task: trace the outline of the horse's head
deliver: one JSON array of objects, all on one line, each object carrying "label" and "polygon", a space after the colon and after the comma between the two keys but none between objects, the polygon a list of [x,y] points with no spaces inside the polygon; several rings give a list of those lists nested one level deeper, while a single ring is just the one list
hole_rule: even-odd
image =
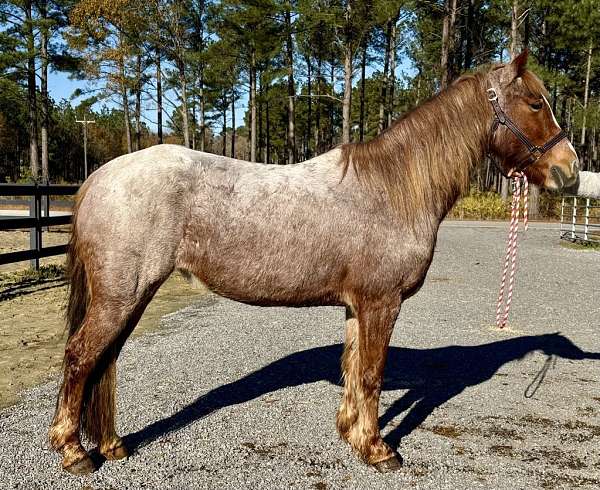
[{"label": "horse's head", "polygon": [[576,181],[579,168],[579,160],[574,148],[558,124],[548,101],[547,93],[540,79],[526,68],[528,52],[525,51],[509,64],[496,66],[487,76],[487,95],[494,112],[494,120],[490,142],[490,152],[497,157],[504,173],[508,175],[517,172],[524,172],[531,182],[549,189],[558,190],[573,185]]}]

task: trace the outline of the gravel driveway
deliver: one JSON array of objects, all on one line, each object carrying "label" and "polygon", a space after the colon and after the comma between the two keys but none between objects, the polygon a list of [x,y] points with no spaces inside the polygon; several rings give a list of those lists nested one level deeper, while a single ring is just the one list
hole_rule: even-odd
[{"label": "gravel driveway", "polygon": [[499,332],[492,324],[507,224],[449,223],[442,226],[436,256],[423,290],[405,304],[393,337],[382,396],[381,421],[387,440],[399,445],[406,464],[398,473],[381,475],[357,461],[336,435],[334,418],[342,390],[338,384],[344,314],[341,308],[292,309],[251,307],[210,296],[192,306],[164,318],[162,332],[140,337],[127,345],[119,362],[119,426],[136,453],[128,461],[108,462],[90,477],[74,477],[59,471],[59,457],[47,449],[46,433],[55,402],[56,382],[29,390],[23,403],[0,412],[0,488],[291,488],[507,488],[597,488],[600,484],[600,310],[600,253],[561,248],[554,225],[534,225],[520,245],[519,269],[510,328]]}]

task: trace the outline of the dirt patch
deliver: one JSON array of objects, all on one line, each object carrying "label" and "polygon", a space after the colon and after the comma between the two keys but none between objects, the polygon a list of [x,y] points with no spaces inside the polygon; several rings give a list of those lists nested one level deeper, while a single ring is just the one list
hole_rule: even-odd
[{"label": "dirt patch", "polygon": [[490,433],[503,439],[519,440],[520,441],[524,440],[524,437],[517,433],[516,430],[504,427],[498,426],[493,426],[488,429],[489,433]]},{"label": "dirt patch", "polygon": [[510,457],[514,456],[514,454],[513,447],[509,445],[494,445],[489,448],[490,452],[497,455]]},{"label": "dirt patch", "polygon": [[574,420],[563,422],[554,421],[550,419],[537,417],[531,415],[527,415],[519,419],[523,422],[545,428],[551,428],[555,431],[560,431],[559,437],[561,441],[568,441],[578,443],[588,441],[596,437],[600,437],[600,426],[587,423],[581,420]]},{"label": "dirt patch", "polygon": [[555,467],[573,470],[579,470],[587,467],[579,458],[570,452],[566,452],[556,447],[544,447],[532,450],[522,451],[520,455],[522,461],[527,462],[533,462],[542,461],[546,464],[550,464]]},{"label": "dirt patch", "polygon": [[465,431],[454,426],[434,425],[436,426],[421,426],[421,429],[434,433],[434,434],[449,438],[456,439],[462,435]]},{"label": "dirt patch", "polygon": [[520,420],[525,423],[532,424],[547,428],[556,426],[557,424],[556,422],[550,419],[531,415],[524,415]]},{"label": "dirt patch", "polygon": [[[30,249],[29,234],[29,230],[16,230],[12,231],[0,231],[0,254],[26,250]],[[49,232],[45,231],[43,233],[42,243],[44,247],[67,244],[70,236],[69,226],[63,227],[52,227]],[[29,267],[29,263],[25,261],[16,263],[0,265],[0,272],[6,272],[17,271]],[[40,265],[59,264],[65,263],[65,255],[62,255],[40,259]]]},{"label": "dirt patch", "polygon": [[[28,285],[25,292],[0,301],[0,409],[17,401],[19,392],[28,387],[38,384],[57,372],[62,362],[63,351],[66,338],[63,316],[67,292],[67,287],[64,279],[56,279]],[[205,289],[196,289],[191,286],[178,274],[174,274],[162,286],[144,314],[133,335],[136,336],[157,328],[161,317],[191,304],[205,293]]]}]

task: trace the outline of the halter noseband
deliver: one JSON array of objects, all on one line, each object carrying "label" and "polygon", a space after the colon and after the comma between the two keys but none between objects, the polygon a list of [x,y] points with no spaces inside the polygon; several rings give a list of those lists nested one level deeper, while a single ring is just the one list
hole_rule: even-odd
[{"label": "halter noseband", "polygon": [[491,130],[490,140],[500,125],[504,125],[519,139],[529,152],[529,156],[510,171],[508,175],[497,165],[503,177],[510,178],[513,173],[522,173],[525,169],[539,160],[548,151],[565,138],[567,138],[567,134],[563,129],[544,144],[541,146],[534,145],[531,141],[525,134],[508,116],[501,107],[498,101],[498,95],[495,88],[487,88],[488,99],[494,110],[494,119]]}]

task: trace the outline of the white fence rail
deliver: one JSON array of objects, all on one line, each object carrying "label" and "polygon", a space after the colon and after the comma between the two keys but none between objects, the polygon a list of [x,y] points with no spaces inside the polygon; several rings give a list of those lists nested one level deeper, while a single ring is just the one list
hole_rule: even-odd
[{"label": "white fence rail", "polygon": [[594,205],[595,200],[573,196],[563,196],[561,205],[560,235],[562,239],[579,242],[594,243],[600,243],[600,205]]}]

